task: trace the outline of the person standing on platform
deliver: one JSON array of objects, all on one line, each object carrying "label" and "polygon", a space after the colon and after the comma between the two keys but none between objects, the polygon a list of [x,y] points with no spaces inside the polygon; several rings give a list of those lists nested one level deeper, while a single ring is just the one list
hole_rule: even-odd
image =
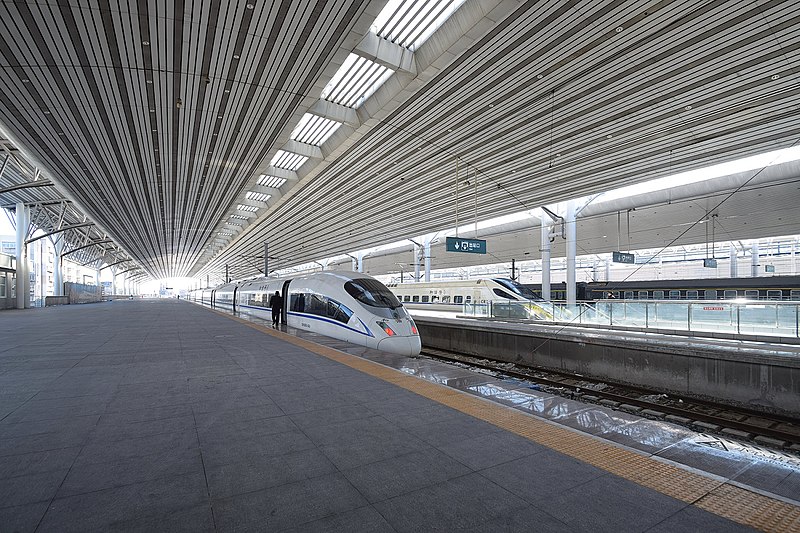
[{"label": "person standing on platform", "polygon": [[270,298],[270,304],[272,311],[272,318],[273,326],[278,326],[281,321],[281,313],[282,311],[283,299],[277,290],[274,295]]}]

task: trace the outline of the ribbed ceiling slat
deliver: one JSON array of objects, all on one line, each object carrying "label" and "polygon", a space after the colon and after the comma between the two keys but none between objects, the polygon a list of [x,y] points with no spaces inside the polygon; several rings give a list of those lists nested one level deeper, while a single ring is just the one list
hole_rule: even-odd
[{"label": "ribbed ceiling slat", "polygon": [[[479,172],[479,217],[494,216],[748,154],[787,146],[800,136],[797,112],[800,102],[793,62],[800,56],[800,6],[791,0],[747,2],[674,0],[655,3],[608,1],[502,3],[473,30],[462,24],[484,3],[467,2],[439,37],[416,49],[416,75],[400,71],[358,109],[358,119],[324,141],[322,125],[311,127],[301,141],[320,145],[326,160],[310,159],[296,170],[300,179],[280,185],[284,196],[274,195],[220,253],[212,243],[240,202],[289,139],[298,122],[369,27],[382,2],[283,2],[247,3],[142,0],[128,5],[103,1],[74,4],[0,4],[0,120],[43,163],[63,188],[155,277],[210,271],[262,253],[265,240],[273,253],[298,263],[415,235],[454,222],[454,159]],[[471,187],[461,199],[462,218],[474,208]],[[402,206],[402,216],[386,217],[387,206]],[[360,104],[361,87],[347,103]],[[240,271],[256,273],[250,263]]]}]

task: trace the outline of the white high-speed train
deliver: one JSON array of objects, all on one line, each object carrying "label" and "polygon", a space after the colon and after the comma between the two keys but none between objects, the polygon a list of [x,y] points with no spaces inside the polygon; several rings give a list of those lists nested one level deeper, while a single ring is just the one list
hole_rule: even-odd
[{"label": "white high-speed train", "polygon": [[480,279],[432,282],[417,282],[401,284],[388,284],[387,286],[408,309],[413,309],[452,312],[463,312],[466,307],[474,306],[491,307],[494,315],[515,318],[529,318],[543,320],[553,320],[555,311],[552,304],[543,300],[526,287],[513,280],[505,278]]},{"label": "white high-speed train", "polygon": [[365,274],[354,272],[327,271],[303,275],[291,279],[262,278],[236,283],[225,284],[213,289],[200,289],[191,293],[190,300],[221,309],[250,314],[271,320],[270,298],[277,291],[282,295],[284,303],[283,314],[287,325],[379,350],[406,355],[418,355],[421,349],[421,342],[415,323],[403,306],[389,289],[379,281]]}]

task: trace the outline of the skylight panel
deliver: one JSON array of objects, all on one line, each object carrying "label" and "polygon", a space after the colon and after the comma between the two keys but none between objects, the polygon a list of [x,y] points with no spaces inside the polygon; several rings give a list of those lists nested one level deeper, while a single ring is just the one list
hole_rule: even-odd
[{"label": "skylight panel", "polygon": [[233,234],[228,232],[218,232],[219,237],[220,236],[227,237],[233,236]]},{"label": "skylight panel", "polygon": [[246,199],[262,202],[266,202],[272,195],[251,191],[246,193]]},{"label": "skylight panel", "polygon": [[341,125],[341,123],[308,113],[306,113],[302,118],[292,134],[291,138],[297,141],[317,146],[323,144]]},{"label": "skylight panel", "polygon": [[691,184],[720,177],[762,168],[787,162],[800,160],[800,146],[773,151],[702,168],[652,180],[642,183],[623,187],[604,192],[597,199],[597,203],[609,201],[632,196]]},{"label": "skylight panel", "polygon": [[378,16],[372,26],[372,31],[379,36],[406,48],[415,50],[420,46],[463,4],[465,0],[427,0],[423,1],[395,0],[390,0]]},{"label": "skylight panel", "polygon": [[278,188],[282,186],[287,180],[279,177],[261,174],[258,179],[256,184],[267,187]]},{"label": "skylight panel", "polygon": [[250,205],[242,204],[238,204],[237,207],[238,210],[248,212],[256,212],[258,209],[258,207]]},{"label": "skylight panel", "polygon": [[273,158],[271,162],[271,165],[276,167],[294,171],[298,169],[307,161],[308,157],[282,150],[279,150]]},{"label": "skylight panel", "polygon": [[242,220],[247,220],[247,217],[242,215],[234,214],[233,213],[230,217],[231,219]]},{"label": "skylight panel", "polygon": [[383,84],[395,71],[367,59],[351,53],[322,92],[321,98],[347,107],[357,108]]}]

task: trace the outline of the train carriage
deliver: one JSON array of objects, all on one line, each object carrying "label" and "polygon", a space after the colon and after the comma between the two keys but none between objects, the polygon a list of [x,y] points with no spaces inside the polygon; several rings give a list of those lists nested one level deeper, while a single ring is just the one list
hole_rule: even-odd
[{"label": "train carriage", "polygon": [[277,291],[282,295],[284,304],[283,313],[287,325],[379,350],[406,355],[418,355],[421,349],[421,342],[415,323],[406,310],[393,294],[379,281],[367,275],[355,272],[328,271],[309,274],[288,279],[264,278],[223,285],[215,289],[211,296],[211,307],[244,313],[271,320],[270,298]]}]

